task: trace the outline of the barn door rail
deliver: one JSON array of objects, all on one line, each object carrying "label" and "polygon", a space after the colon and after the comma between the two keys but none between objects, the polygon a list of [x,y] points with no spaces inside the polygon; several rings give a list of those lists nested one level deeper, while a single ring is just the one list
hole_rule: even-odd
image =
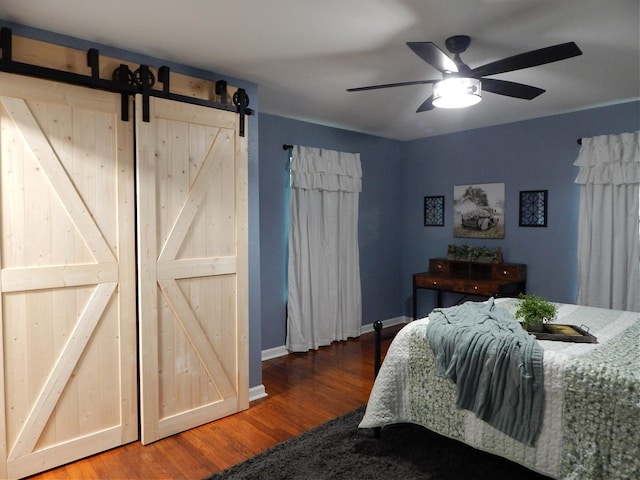
[{"label": "barn door rail", "polygon": [[254,114],[253,110],[249,106],[249,98],[245,90],[240,88],[232,95],[230,104],[226,81],[220,80],[216,82],[213,93],[221,98],[221,102],[197,98],[170,92],[170,68],[164,65],[158,68],[158,82],[162,84],[162,89],[153,89],[156,79],[151,69],[146,65],[141,65],[135,71],[131,71],[128,65],[122,64],[114,70],[112,80],[104,79],[99,77],[99,50],[92,48],[87,51],[87,66],[91,69],[91,74],[87,75],[20,62],[13,61],[12,42],[12,30],[3,26],[0,30],[0,48],[2,55],[0,59],[0,71],[50,80],[118,93],[122,96],[121,109],[121,121],[129,121],[129,106],[128,97],[138,94],[143,96],[143,121],[148,122],[150,118],[149,111],[149,97],[161,98],[218,109],[235,112],[240,116],[239,129],[239,135],[245,137],[245,116]]}]

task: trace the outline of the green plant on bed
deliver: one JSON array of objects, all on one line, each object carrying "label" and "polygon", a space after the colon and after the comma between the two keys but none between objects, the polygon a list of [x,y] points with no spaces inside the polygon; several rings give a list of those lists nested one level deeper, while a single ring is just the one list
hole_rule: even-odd
[{"label": "green plant on bed", "polygon": [[522,327],[529,331],[543,331],[544,324],[552,322],[556,318],[557,312],[557,307],[553,304],[542,297],[534,294],[521,294],[519,296],[520,302],[518,308],[515,313],[515,318],[522,318]]}]

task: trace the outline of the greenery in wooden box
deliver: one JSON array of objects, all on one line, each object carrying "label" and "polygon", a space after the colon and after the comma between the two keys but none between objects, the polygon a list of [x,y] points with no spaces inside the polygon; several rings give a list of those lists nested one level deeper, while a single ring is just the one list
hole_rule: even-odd
[{"label": "greenery in wooden box", "polygon": [[474,246],[464,245],[448,245],[447,258],[450,260],[456,260],[491,263],[502,263],[503,259],[501,247]]}]

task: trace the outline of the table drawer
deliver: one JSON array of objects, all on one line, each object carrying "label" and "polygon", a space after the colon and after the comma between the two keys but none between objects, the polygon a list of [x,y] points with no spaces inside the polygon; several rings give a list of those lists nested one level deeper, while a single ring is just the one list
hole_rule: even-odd
[{"label": "table drawer", "polygon": [[414,285],[417,287],[438,289],[436,288],[443,288],[447,285],[451,285],[451,281],[445,277],[433,276],[429,276],[423,275],[421,276],[414,276]]},{"label": "table drawer", "polygon": [[489,281],[474,281],[470,279],[456,279],[435,275],[416,275],[414,278],[414,285],[418,288],[424,288],[436,290],[448,291],[480,295],[485,296],[491,296],[498,292],[499,282]]},{"label": "table drawer", "polygon": [[437,275],[442,275],[446,276],[450,274],[449,261],[442,259],[429,259],[429,273]]},{"label": "table drawer", "polygon": [[513,281],[524,280],[526,277],[526,267],[522,265],[511,264],[496,264],[492,266],[492,278],[495,280],[504,281],[508,282]]},{"label": "table drawer", "polygon": [[496,293],[498,288],[497,284],[493,283],[483,282],[465,282],[461,289],[459,290],[463,293],[473,294],[485,296],[492,296]]}]

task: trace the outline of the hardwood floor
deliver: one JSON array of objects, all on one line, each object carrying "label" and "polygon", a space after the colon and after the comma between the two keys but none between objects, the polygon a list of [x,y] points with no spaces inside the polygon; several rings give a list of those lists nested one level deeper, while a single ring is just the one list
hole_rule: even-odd
[{"label": "hardwood floor", "polygon": [[[368,333],[359,337],[303,354],[292,354],[263,362],[263,381],[268,397],[252,402],[248,410],[159,441],[146,446],[136,442],[30,477],[35,480],[70,479],[200,479],[244,460],[264,450],[366,403],[373,383],[374,357],[374,333]],[[386,353],[390,340],[401,326],[395,326],[383,330],[382,354]]]}]

